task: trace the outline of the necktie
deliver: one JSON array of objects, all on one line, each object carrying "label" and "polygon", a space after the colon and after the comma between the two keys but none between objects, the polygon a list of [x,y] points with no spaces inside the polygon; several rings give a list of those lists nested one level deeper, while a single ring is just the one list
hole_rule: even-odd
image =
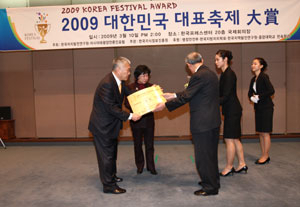
[{"label": "necktie", "polygon": [[119,91],[121,95],[122,86],[121,82],[119,85]]}]

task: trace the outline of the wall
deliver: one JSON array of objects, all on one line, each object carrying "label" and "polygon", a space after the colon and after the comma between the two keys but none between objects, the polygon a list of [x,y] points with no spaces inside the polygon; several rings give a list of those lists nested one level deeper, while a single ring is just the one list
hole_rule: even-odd
[{"label": "wall", "polygon": [[300,74],[300,60],[299,56],[300,52],[300,42],[294,42],[292,43],[288,43],[286,49],[286,55],[287,59],[286,64],[287,71],[286,72],[287,76],[286,81],[287,97],[286,102],[287,100],[287,104],[286,117],[287,117],[286,128],[288,133],[299,133],[300,123],[300,84],[299,80]]},{"label": "wall", "polygon": [[[166,46],[90,49],[24,52],[0,52],[0,106],[12,106],[13,117],[16,121],[16,137],[89,137],[87,127],[95,88],[103,76],[111,71],[111,60],[117,56],[127,56],[132,62],[132,72],[138,64],[146,64],[151,68],[152,72],[151,82],[158,84],[167,92],[174,92],[183,90],[183,86],[187,81],[187,75],[184,60],[186,54],[192,51],[198,51],[203,54],[205,63],[215,72],[214,61],[215,52],[219,49],[228,49],[232,51],[234,56],[232,68],[236,72],[238,80],[238,95],[243,107],[242,128],[242,134],[255,134],[253,105],[249,101],[247,95],[250,80],[252,76],[250,68],[253,57],[260,56],[265,58],[269,65],[268,73],[276,91],[273,100],[275,104],[274,123],[273,134],[300,133],[300,84],[298,80],[299,74],[300,61],[298,57],[300,52],[300,42],[275,42],[273,43],[226,44],[202,45]],[[166,110],[155,114],[156,122],[155,136],[178,136],[189,135],[189,109],[187,105],[171,113]],[[132,136],[127,122],[121,136]]]},{"label": "wall", "polygon": [[[184,85],[187,81],[184,60],[186,54],[192,51],[199,51],[203,56],[206,64],[215,72],[214,61],[215,52],[219,49],[227,49],[232,50],[234,57],[232,68],[236,73],[238,80],[238,95],[243,107],[242,128],[242,134],[255,134],[253,105],[249,101],[247,95],[250,80],[252,76],[250,66],[253,58],[257,56],[263,57],[268,61],[269,67],[268,73],[276,91],[273,99],[275,104],[274,121],[274,128],[273,133],[283,134],[288,133],[300,133],[300,84],[298,80],[300,76],[299,67],[300,42],[276,42],[272,43],[224,44],[172,46],[115,48],[22,52],[0,52],[0,106],[12,106],[13,117],[16,121],[16,137],[89,137],[87,126],[92,105],[93,93],[98,83],[105,75],[111,71],[111,60],[115,57],[120,55],[128,57],[132,62],[132,72],[138,64],[147,64],[153,72],[151,82],[161,85],[166,92],[174,92],[182,90]],[[187,104],[171,113],[166,110],[155,114],[156,122],[155,136],[180,136],[189,134],[189,109]],[[42,1],[37,0],[1,0],[0,8],[44,6],[120,2],[130,2],[139,0],[49,0]],[[125,123],[121,136],[131,136],[129,124]]]}]

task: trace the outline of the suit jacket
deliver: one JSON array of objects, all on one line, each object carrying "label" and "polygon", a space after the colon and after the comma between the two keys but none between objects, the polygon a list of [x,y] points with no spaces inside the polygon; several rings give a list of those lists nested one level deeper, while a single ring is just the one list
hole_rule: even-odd
[{"label": "suit jacket", "polygon": [[242,110],[242,108],[236,93],[236,85],[237,79],[234,71],[229,67],[221,74],[220,81],[219,93],[220,97],[220,105],[222,105],[222,114],[225,115],[237,115],[241,114]]},{"label": "suit jacket", "polygon": [[[137,121],[130,121],[130,124],[131,128],[154,128],[154,116],[153,112],[151,112],[144,115],[143,115],[141,119]],[[135,82],[131,84],[127,87],[129,88],[131,92],[135,92],[139,90],[138,88],[138,84]],[[125,105],[132,113],[132,110],[127,99],[126,98]],[[145,86],[145,88],[152,86],[154,84],[148,83],[146,83]]]},{"label": "suit jacket", "polygon": [[254,91],[253,86],[253,85],[255,81],[255,76],[251,79],[248,95],[249,98],[254,95],[258,95],[259,99],[258,104],[254,103],[254,108],[257,109],[273,108],[274,105],[272,100],[271,97],[275,92],[274,88],[269,79],[268,75],[263,72],[261,72],[258,77],[256,81],[256,92]]},{"label": "suit jacket", "polygon": [[130,93],[129,89],[125,86],[125,82],[122,80],[122,90],[120,95],[118,86],[116,81],[112,73],[109,73],[102,79],[97,88],[94,97],[93,108],[90,116],[89,129],[94,136],[96,134],[100,136],[102,135],[108,138],[117,138],[122,127],[122,122],[127,120],[130,114],[128,112],[122,111],[122,103],[124,99],[124,95],[129,95]]},{"label": "suit jacket", "polygon": [[217,75],[213,72],[207,67],[208,66],[203,65],[199,67],[198,71],[191,76],[188,86],[184,91],[177,93],[176,92],[177,98],[170,101],[166,102],[166,106],[169,111],[171,111],[183,105],[188,102],[190,106],[190,129],[192,134],[208,131],[215,128],[219,127],[221,122],[220,118],[219,95],[219,85]]}]

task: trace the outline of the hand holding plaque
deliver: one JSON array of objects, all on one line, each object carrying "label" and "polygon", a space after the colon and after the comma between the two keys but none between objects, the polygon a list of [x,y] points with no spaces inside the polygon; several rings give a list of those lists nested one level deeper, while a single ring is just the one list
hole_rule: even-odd
[{"label": "hand holding plaque", "polygon": [[167,101],[169,101],[175,98],[176,98],[176,94],[174,93],[164,93],[163,96]]},{"label": "hand holding plaque", "polygon": [[141,115],[134,113],[133,112],[131,119],[133,121],[138,121],[141,117]]},{"label": "hand holding plaque", "polygon": [[143,115],[147,113],[151,112],[156,108],[157,104],[166,102],[166,100],[162,95],[163,93],[159,85],[155,85],[138,91],[128,96],[128,100],[133,112],[140,115]]}]

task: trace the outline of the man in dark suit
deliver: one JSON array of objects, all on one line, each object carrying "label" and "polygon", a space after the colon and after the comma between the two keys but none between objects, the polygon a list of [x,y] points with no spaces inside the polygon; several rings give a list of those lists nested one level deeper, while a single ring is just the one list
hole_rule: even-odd
[{"label": "man in dark suit", "polygon": [[192,74],[188,86],[184,91],[177,93],[165,93],[164,96],[169,102],[158,104],[154,111],[160,111],[165,107],[170,111],[174,110],[188,102],[190,106],[190,128],[194,145],[196,166],[201,179],[200,185],[202,185],[202,189],[195,191],[194,194],[202,196],[213,195],[217,194],[220,187],[218,163],[218,149],[220,120],[219,97],[219,90],[218,79],[215,73],[210,70],[207,66],[203,65],[203,60],[201,55],[196,52],[192,52],[186,57],[185,61]]},{"label": "man in dark suit", "polygon": [[108,74],[102,79],[97,88],[95,94],[92,112],[90,117],[89,128],[94,137],[94,143],[96,150],[98,162],[100,178],[103,185],[103,192],[106,193],[120,194],[126,192],[126,190],[119,187],[116,183],[122,181],[123,179],[116,176],[116,172],[117,146],[119,133],[122,126],[122,121],[131,120],[135,121],[140,119],[139,115],[133,113],[129,114],[128,112],[122,111],[122,103],[125,95],[129,95],[130,93],[129,89],[125,86],[125,82],[128,78],[130,74],[130,61],[126,58],[120,57],[113,60],[113,65],[112,72]]}]

